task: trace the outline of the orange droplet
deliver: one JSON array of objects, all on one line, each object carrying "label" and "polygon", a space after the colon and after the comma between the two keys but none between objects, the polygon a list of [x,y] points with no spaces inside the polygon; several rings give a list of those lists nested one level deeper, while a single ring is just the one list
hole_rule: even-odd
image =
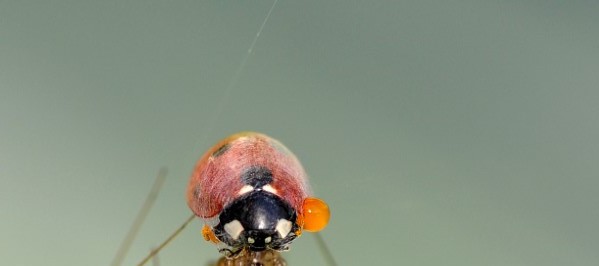
[{"label": "orange droplet", "polygon": [[327,204],[323,200],[316,198],[306,198],[303,203],[303,229],[310,232],[316,232],[322,230],[327,225],[330,218],[330,212]]}]

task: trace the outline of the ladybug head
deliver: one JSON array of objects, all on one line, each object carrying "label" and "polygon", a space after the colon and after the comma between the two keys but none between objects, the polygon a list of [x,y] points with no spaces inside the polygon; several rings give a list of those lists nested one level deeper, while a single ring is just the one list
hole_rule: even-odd
[{"label": "ladybug head", "polygon": [[231,256],[246,248],[252,251],[263,251],[267,249],[280,251],[288,249],[291,242],[297,237],[296,233],[300,227],[296,224],[297,216],[296,211],[285,201],[278,196],[262,189],[256,189],[240,196],[227,206],[223,210],[219,216],[219,222],[213,229],[217,238],[231,248],[223,250],[226,255]]}]

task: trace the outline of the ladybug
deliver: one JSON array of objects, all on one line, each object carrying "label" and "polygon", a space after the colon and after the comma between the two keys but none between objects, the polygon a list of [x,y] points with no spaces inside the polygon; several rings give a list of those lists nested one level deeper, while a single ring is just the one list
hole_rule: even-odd
[{"label": "ladybug", "polygon": [[187,203],[194,214],[204,220],[203,235],[205,239],[217,245],[219,252],[229,258],[234,258],[243,252],[284,251],[289,249],[291,242],[305,231],[314,232],[322,230],[328,223],[330,216],[329,208],[324,201],[310,196],[311,192],[306,173],[296,156],[280,142],[266,135],[254,132],[242,132],[227,137],[208,150],[200,159],[194,169],[187,188]]}]

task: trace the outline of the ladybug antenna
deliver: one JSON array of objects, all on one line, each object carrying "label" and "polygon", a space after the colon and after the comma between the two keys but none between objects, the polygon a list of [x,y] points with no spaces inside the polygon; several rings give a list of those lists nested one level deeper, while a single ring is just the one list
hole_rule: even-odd
[{"label": "ladybug antenna", "polygon": [[111,264],[113,266],[118,266],[122,265],[122,263],[130,247],[146,217],[153,205],[157,198],[159,192],[166,178],[167,170],[164,166],[159,171],[157,176],[148,195],[135,219],[128,232],[125,238],[121,244],[118,250],[116,255]]}]

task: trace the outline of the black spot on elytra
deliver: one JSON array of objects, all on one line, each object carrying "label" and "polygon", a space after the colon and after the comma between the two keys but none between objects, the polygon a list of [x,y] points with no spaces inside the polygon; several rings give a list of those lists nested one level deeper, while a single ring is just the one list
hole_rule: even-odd
[{"label": "black spot on elytra", "polygon": [[201,192],[201,187],[200,185],[196,185],[194,189],[193,190],[193,195],[194,199],[198,199],[199,198],[201,193],[200,190]]},{"label": "black spot on elytra", "polygon": [[217,150],[212,153],[212,157],[217,157],[221,155],[227,151],[230,147],[230,144],[227,143],[218,148]]},{"label": "black spot on elytra", "polygon": [[242,182],[245,184],[250,185],[255,188],[259,188],[272,182],[273,178],[272,173],[268,168],[261,166],[252,166],[247,169],[241,176]]}]

